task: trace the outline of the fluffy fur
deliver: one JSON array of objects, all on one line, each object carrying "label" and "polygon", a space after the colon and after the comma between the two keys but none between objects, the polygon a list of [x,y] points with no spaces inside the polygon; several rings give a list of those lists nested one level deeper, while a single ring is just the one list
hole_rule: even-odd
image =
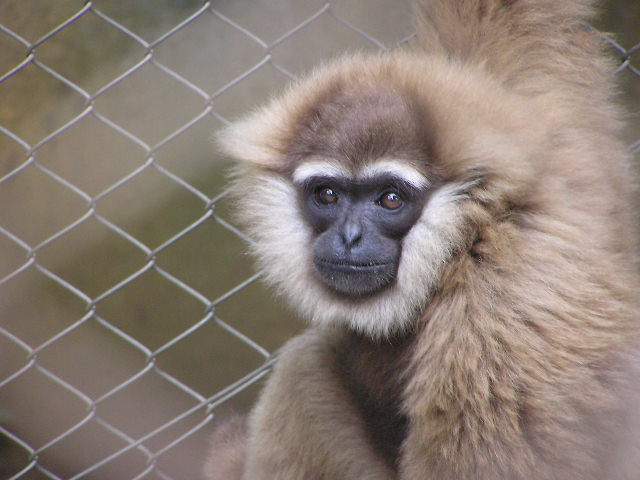
[{"label": "fluffy fur", "polygon": [[[640,317],[628,154],[619,140],[620,113],[612,103],[611,65],[598,38],[580,25],[592,15],[593,0],[430,0],[418,5],[419,51],[348,56],[321,67],[260,110],[228,128],[219,136],[223,149],[241,162],[235,180],[239,216],[255,240],[255,253],[269,280],[314,325],[308,332],[288,343],[249,421],[245,453],[232,461],[243,480],[358,479],[444,480],[465,479],[562,480],[635,479],[640,470],[630,409],[638,403],[635,358]],[[422,176],[434,191],[404,242],[397,280],[385,290],[364,299],[347,299],[328,292],[315,275],[310,249],[313,234],[299,211],[294,171],[309,162],[330,164],[356,175],[381,159],[401,161]]]},{"label": "fluffy fur", "polygon": [[233,415],[226,419],[225,423],[217,428],[215,439],[208,459],[204,469],[207,480],[231,480],[241,478],[244,468],[244,460],[246,453],[246,422],[245,418],[238,415]]}]

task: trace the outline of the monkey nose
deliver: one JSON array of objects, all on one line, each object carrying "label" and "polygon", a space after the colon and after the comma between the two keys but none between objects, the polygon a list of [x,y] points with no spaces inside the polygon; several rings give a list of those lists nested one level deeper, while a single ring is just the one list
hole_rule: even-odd
[{"label": "monkey nose", "polygon": [[346,247],[352,247],[359,242],[362,237],[363,231],[362,225],[358,222],[354,221],[347,221],[343,226],[341,234],[342,240]]}]

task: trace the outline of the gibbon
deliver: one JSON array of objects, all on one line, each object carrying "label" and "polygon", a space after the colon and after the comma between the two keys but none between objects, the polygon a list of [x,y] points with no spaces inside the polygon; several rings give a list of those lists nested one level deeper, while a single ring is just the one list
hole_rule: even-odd
[{"label": "gibbon", "polygon": [[612,104],[614,67],[598,35],[585,27],[595,10],[593,0],[423,0],[416,6],[419,47],[390,53],[349,55],[319,68],[263,108],[226,128],[218,138],[223,150],[240,162],[233,180],[238,216],[255,241],[254,253],[269,282],[312,324],[309,330],[288,343],[248,419],[237,418],[217,432],[206,469],[209,480],[279,480],[608,480],[639,479],[637,362],[640,284],[637,271],[630,159],[620,139],[622,113]]}]

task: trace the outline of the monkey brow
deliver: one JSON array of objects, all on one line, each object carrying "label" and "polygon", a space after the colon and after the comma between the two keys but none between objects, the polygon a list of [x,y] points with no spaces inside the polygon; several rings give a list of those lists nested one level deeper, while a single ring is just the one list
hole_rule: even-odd
[{"label": "monkey brow", "polygon": [[419,171],[405,162],[401,162],[396,160],[382,160],[375,163],[366,165],[358,174],[358,178],[364,180],[368,180],[375,177],[385,176],[397,178],[404,183],[409,185],[416,189],[421,190],[429,186],[429,180]]},{"label": "monkey brow", "polygon": [[330,179],[334,179],[344,181],[350,179],[359,183],[368,183],[373,182],[382,177],[395,179],[395,181],[405,184],[415,189],[422,190],[429,186],[430,182],[424,174],[415,168],[403,162],[392,160],[382,160],[365,166],[354,176],[348,169],[337,162],[327,161],[314,161],[306,162],[296,168],[293,173],[292,178],[295,183],[300,185],[309,183],[310,180],[319,178]]},{"label": "monkey brow", "polygon": [[310,161],[299,165],[294,171],[292,175],[293,182],[300,185],[307,183],[314,178],[333,178],[346,180],[351,177],[349,170],[336,162],[316,161]]}]

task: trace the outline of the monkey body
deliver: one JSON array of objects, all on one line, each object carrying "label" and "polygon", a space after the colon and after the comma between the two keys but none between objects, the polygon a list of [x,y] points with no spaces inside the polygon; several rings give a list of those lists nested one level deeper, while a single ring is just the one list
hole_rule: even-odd
[{"label": "monkey body", "polygon": [[255,253],[270,282],[313,323],[312,329],[288,343],[247,423],[241,455],[226,456],[223,439],[214,447],[208,469],[211,480],[226,478],[225,465],[243,480],[384,479],[632,480],[638,478],[638,436],[637,340],[640,324],[629,158],[619,139],[621,115],[611,103],[610,66],[599,39],[579,25],[591,14],[592,1],[511,0],[435,0],[419,4],[420,51],[344,58],[320,68],[263,109],[232,125],[220,136],[223,149],[242,162],[234,177],[239,216],[255,240]]}]

